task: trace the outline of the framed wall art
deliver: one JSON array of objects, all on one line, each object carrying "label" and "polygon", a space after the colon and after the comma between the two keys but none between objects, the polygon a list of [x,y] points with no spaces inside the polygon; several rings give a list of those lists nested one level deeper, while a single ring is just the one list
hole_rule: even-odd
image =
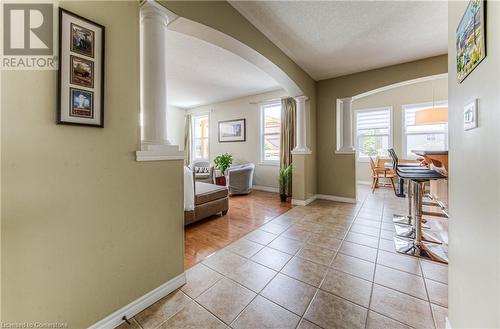
[{"label": "framed wall art", "polygon": [[456,30],[456,48],[457,56],[456,60],[457,70],[457,78],[458,82],[462,82],[479,64],[486,56],[486,40],[485,36],[486,32],[485,15],[485,6],[486,4],[484,0],[470,0],[467,6],[464,14]]},{"label": "framed wall art", "polygon": [[104,127],[104,55],[105,27],[69,11],[59,8],[59,56],[58,91],[57,124],[64,124],[82,125]]},{"label": "framed wall art", "polygon": [[236,119],[238,120],[220,121],[218,123],[218,136],[219,134],[218,141],[221,142],[242,142],[246,141],[246,119]]}]

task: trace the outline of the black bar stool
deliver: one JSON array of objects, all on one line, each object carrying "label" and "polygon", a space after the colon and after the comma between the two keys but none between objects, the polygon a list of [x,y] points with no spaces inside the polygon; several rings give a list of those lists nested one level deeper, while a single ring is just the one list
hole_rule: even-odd
[{"label": "black bar stool", "polygon": [[[392,169],[397,173],[398,169],[402,171],[414,171],[421,172],[429,170],[428,168],[424,168],[417,164],[399,164],[399,160],[393,148],[387,150],[392,160]],[[408,179],[408,215],[393,215],[393,222],[398,224],[411,225],[412,223],[412,191],[410,187],[410,182]],[[400,186],[399,187],[400,193],[404,198],[404,183],[405,179],[398,175],[399,181]]]},{"label": "black bar stool", "polygon": [[412,206],[410,221],[413,225],[395,224],[396,231],[397,235],[394,239],[397,252],[420,257],[426,257],[443,262],[447,262],[447,251],[439,243],[438,239],[432,236],[432,232],[428,231],[424,232],[422,226],[423,222],[422,219],[423,211],[422,209],[425,184],[431,180],[444,179],[447,178],[436,171],[424,168],[418,170],[414,169],[400,168],[395,161],[396,165],[394,166],[397,176],[407,180],[410,182],[409,192],[412,191],[412,196],[411,200]]}]

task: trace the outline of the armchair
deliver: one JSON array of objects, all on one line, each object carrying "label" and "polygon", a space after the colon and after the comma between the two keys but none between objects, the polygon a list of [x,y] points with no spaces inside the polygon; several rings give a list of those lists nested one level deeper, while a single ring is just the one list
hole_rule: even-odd
[{"label": "armchair", "polygon": [[248,194],[252,192],[253,180],[253,176],[255,165],[251,163],[245,164],[231,167],[226,170],[227,181],[227,185],[229,190],[229,195],[235,195]]},{"label": "armchair", "polygon": [[190,168],[189,169],[193,171],[195,176],[195,180],[199,182],[203,182],[213,184],[214,182],[214,168],[208,160],[195,160],[195,161],[191,163],[188,167]]}]

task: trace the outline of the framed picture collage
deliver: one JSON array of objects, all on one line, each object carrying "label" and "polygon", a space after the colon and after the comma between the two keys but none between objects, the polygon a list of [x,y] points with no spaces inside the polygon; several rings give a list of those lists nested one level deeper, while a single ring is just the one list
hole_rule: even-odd
[{"label": "framed picture collage", "polygon": [[57,124],[64,124],[84,125],[100,127],[104,126],[104,43],[105,27],[59,7],[59,56]]}]

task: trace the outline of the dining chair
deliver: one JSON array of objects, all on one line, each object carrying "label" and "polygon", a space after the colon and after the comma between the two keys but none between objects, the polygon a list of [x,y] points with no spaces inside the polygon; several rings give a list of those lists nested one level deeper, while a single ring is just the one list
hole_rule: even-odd
[{"label": "dining chair", "polygon": [[371,184],[372,193],[374,193],[375,189],[384,186],[388,186],[387,183],[380,183],[379,180],[382,179],[388,179],[393,190],[395,194],[396,192],[395,185],[393,179],[396,178],[396,174],[389,168],[382,167],[378,166],[378,156],[375,160],[370,155],[370,163],[372,174],[372,186]]}]

